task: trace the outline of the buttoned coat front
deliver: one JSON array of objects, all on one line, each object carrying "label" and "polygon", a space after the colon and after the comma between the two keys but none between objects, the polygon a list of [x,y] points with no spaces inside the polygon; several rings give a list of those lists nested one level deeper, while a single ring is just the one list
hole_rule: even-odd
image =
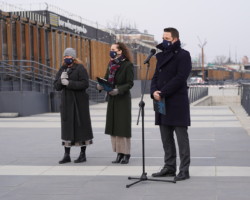
[{"label": "buttoned coat front", "polygon": [[54,82],[54,86],[57,91],[61,91],[61,111],[60,109],[61,115],[61,136],[62,140],[74,142],[82,142],[90,140],[93,138],[90,116],[89,107],[89,98],[86,90],[89,86],[89,80],[87,72],[83,65],[79,64],[74,64],[68,72],[69,79],[68,77],[69,82],[68,86],[62,85],[60,77],[63,71],[67,71],[67,67],[63,66],[59,69]]},{"label": "buttoned coat front", "polygon": [[[115,75],[114,79],[115,79],[114,83],[115,87],[119,90],[119,94],[114,96],[109,95],[108,102],[106,118],[106,123],[105,134],[107,134],[113,136],[117,136],[130,138],[131,136],[131,97],[130,90],[133,86],[134,75],[133,70],[133,65],[130,61],[126,60],[122,61],[121,60],[120,66]],[[108,80],[109,72],[109,68],[108,66],[106,74],[104,78]]]},{"label": "buttoned coat front", "polygon": [[189,52],[181,48],[179,39],[178,41],[174,43],[170,49],[166,50],[163,49],[162,44],[156,46],[163,51],[156,55],[157,60],[157,64],[154,75],[151,82],[151,96],[153,99],[153,94],[156,90],[161,91],[160,96],[166,99],[165,100],[166,115],[155,112],[155,125],[181,126],[190,126],[190,108],[189,104],[188,91],[187,80],[190,74],[191,70],[191,58]]}]

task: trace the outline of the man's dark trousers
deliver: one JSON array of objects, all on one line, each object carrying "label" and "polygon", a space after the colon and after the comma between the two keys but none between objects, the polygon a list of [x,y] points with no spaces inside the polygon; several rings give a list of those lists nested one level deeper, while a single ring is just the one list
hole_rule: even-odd
[{"label": "man's dark trousers", "polygon": [[189,172],[190,160],[190,152],[189,139],[187,129],[187,127],[180,127],[172,126],[160,125],[160,127],[161,137],[165,154],[164,158],[165,164],[164,168],[165,167],[166,167],[170,170],[176,172],[176,148],[174,138],[174,131],[176,134],[177,140],[179,148],[180,164],[179,171],[185,172]]}]

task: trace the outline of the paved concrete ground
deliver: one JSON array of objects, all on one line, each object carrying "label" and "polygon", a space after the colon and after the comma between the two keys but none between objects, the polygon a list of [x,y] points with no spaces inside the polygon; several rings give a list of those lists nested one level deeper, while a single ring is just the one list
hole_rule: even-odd
[{"label": "paved concrete ground", "polygon": [[[162,182],[144,181],[129,188],[125,185],[134,182],[126,177],[131,176],[140,177],[142,172],[141,127],[141,123],[137,127],[138,104],[141,99],[133,99],[133,120],[132,157],[128,165],[110,164],[116,155],[112,152],[109,136],[104,135],[106,104],[91,105],[92,124],[94,132],[94,144],[87,148],[87,162],[79,164],[70,163],[63,165],[57,164],[63,154],[63,148],[60,144],[60,119],[58,113],[49,113],[27,117],[13,118],[0,118],[0,136],[1,140],[0,151],[0,200],[7,200],[78,200],[82,199],[101,200],[119,199],[140,200],[164,199],[173,200],[181,199],[190,200],[249,200],[250,192],[250,138],[236,114],[227,106],[191,107],[192,125],[189,130],[191,149],[191,156],[190,179],[175,184]],[[158,127],[154,126],[154,114],[150,98],[146,94],[145,99],[145,131],[146,171],[150,179],[152,173],[157,171],[163,166],[163,152]],[[73,160],[79,155],[79,148],[73,148],[71,154]]]}]

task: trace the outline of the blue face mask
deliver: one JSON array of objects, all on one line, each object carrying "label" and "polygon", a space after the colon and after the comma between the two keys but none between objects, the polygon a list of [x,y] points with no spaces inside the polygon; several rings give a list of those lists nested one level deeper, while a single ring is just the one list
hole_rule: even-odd
[{"label": "blue face mask", "polygon": [[117,56],[117,52],[115,51],[110,51],[110,56],[111,58],[115,58]]},{"label": "blue face mask", "polygon": [[171,47],[172,43],[172,42],[167,40],[163,40],[162,45],[166,50],[170,45]]},{"label": "blue face mask", "polygon": [[73,63],[73,59],[71,58],[65,58],[64,61],[67,65],[71,65]]}]

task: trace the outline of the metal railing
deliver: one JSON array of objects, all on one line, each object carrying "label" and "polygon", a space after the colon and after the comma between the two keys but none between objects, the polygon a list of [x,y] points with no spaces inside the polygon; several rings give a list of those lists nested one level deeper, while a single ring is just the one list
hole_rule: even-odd
[{"label": "metal railing", "polygon": [[89,87],[86,92],[88,93],[89,97],[89,98],[92,102],[99,103],[105,102],[106,94],[106,92],[105,91],[99,92],[96,88],[97,82],[92,80],[89,80]]},{"label": "metal railing", "polygon": [[[39,63],[35,61],[25,60],[2,60],[0,63],[0,91],[35,91],[50,94],[52,101],[53,105],[58,103],[60,96],[58,92],[55,91],[53,84],[55,76],[57,72],[56,70],[46,65]],[[96,82],[92,80],[89,80],[89,87],[86,92],[89,94],[89,99],[94,103],[104,102],[106,93],[104,92],[99,92],[96,88]],[[57,105],[53,106],[53,107],[58,107]],[[58,110],[57,108],[54,110]]]},{"label": "metal railing", "polygon": [[241,86],[241,103],[242,107],[246,110],[247,114],[250,115],[250,83],[243,83]]},{"label": "metal railing", "polygon": [[57,14],[81,23],[107,32],[115,34],[113,30],[110,29],[103,25],[99,24],[99,23],[82,17],[78,15],[73,12],[70,12],[59,7],[51,4],[45,3],[47,2],[35,3],[36,2],[28,3],[20,2],[20,4],[16,5],[11,4],[4,1],[0,1],[0,10],[2,10],[5,12],[11,12],[14,14],[19,15],[17,16],[27,17],[32,20],[42,22],[46,24],[47,22],[46,16],[37,13],[31,12],[34,11],[44,11],[44,10],[53,12]]},{"label": "metal railing", "polygon": [[190,86],[188,91],[189,101],[190,104],[208,95],[208,87],[202,87]]},{"label": "metal railing", "polygon": [[[55,92],[53,85],[55,75],[57,71],[49,66],[39,63],[35,61],[25,60],[2,60],[0,63],[0,91],[35,91],[50,94],[48,93]],[[105,92],[99,92],[96,88],[96,82],[92,80],[89,80],[89,87],[87,90],[90,100],[97,103],[105,101]],[[207,95],[208,95],[208,87],[202,87],[190,86],[189,91],[189,99],[190,103],[191,103]]]},{"label": "metal railing", "polygon": [[39,63],[35,61],[27,60],[2,60],[0,63],[0,91],[38,91],[44,93],[48,93],[53,90],[53,83],[56,72],[56,70],[46,65]]}]

